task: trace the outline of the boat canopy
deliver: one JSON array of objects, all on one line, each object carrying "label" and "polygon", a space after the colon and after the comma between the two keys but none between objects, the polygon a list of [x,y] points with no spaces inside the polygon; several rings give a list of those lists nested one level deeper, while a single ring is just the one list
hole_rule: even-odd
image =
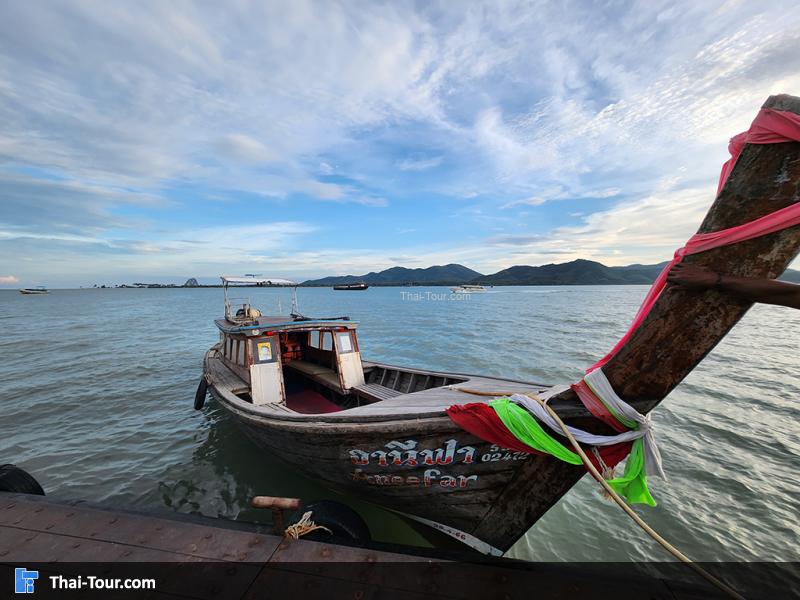
[{"label": "boat canopy", "polygon": [[224,285],[237,284],[263,285],[280,286],[290,286],[294,287],[298,285],[296,282],[286,279],[278,278],[267,278],[251,276],[221,276],[221,279]]}]

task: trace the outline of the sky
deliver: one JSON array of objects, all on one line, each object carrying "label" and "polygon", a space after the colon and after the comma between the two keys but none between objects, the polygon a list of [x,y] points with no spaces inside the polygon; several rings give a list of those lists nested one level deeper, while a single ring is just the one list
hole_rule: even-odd
[{"label": "sky", "polygon": [[771,93],[800,93],[800,4],[780,1],[602,2],[310,2],[110,2],[48,1],[0,3],[0,286],[47,285],[54,287],[217,278],[221,274],[253,273],[293,279],[457,262],[487,274],[517,264],[537,265],[583,258],[614,265],[662,262],[695,231],[712,201],[729,137],[745,129]]}]

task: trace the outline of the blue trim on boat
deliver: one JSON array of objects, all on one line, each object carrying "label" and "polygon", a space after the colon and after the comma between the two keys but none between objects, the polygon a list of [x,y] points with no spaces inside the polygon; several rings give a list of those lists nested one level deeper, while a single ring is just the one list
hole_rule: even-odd
[{"label": "blue trim on boat", "polygon": [[247,326],[236,326],[226,327],[216,321],[214,322],[220,330],[226,333],[233,333],[256,330],[274,330],[284,328],[290,326],[294,328],[315,327],[345,326],[349,329],[355,329],[359,323],[355,321],[341,321],[312,320],[308,321],[293,321],[281,323],[269,323]]}]

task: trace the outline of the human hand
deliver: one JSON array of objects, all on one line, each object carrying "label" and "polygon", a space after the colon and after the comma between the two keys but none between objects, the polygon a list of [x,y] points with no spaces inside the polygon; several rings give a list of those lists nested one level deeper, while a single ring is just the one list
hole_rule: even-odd
[{"label": "human hand", "polygon": [[673,284],[680,289],[706,289],[715,287],[719,282],[721,275],[706,268],[689,264],[679,263],[670,270],[667,277],[667,282]]}]

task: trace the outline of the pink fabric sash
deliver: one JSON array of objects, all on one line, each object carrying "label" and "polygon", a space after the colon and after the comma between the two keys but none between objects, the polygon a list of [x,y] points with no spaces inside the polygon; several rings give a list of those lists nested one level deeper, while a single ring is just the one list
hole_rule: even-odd
[{"label": "pink fabric sash", "polygon": [[[631,337],[634,332],[641,324],[659,297],[666,285],[667,274],[673,266],[681,262],[684,256],[698,253],[758,237],[800,224],[800,201],[750,222],[727,229],[706,233],[698,233],[691,237],[684,247],[677,250],[672,260],[659,275],[646,296],[629,329],[610,352],[586,371],[590,372],[605,365]],[[790,112],[762,109],[753,122],[749,130],[732,138],[729,145],[731,158],[723,165],[718,190],[718,195],[731,172],[745,144],[749,143],[760,144],[779,143],[800,141],[800,116]]]}]

